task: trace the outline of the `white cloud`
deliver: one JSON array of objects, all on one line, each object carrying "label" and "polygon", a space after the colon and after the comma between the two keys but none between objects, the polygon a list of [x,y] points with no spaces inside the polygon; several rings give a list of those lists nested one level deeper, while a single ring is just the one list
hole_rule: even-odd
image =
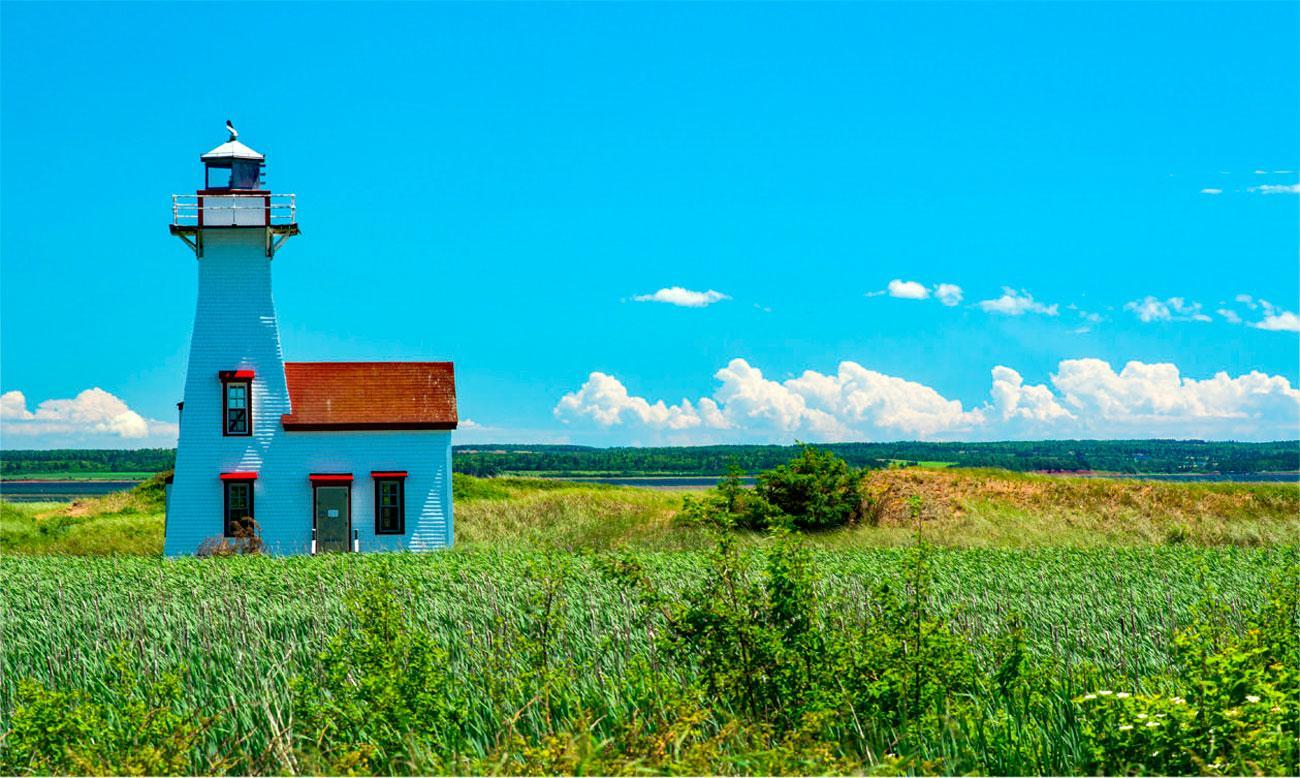
[{"label": "white cloud", "polygon": [[1261,330],[1300,332],[1300,316],[1293,312],[1277,310],[1275,309],[1265,315],[1264,319],[1259,322],[1250,325]]},{"label": "white cloud", "polygon": [[963,298],[963,290],[959,285],[948,283],[940,283],[935,288],[935,294],[937,298],[943,305],[951,307],[959,304]]},{"label": "white cloud", "polygon": [[684,307],[704,307],[725,300],[730,300],[730,296],[711,289],[701,292],[674,286],[675,287],[662,288],[651,294],[636,295],[632,299],[638,302],[653,302],[664,303]]},{"label": "white cloud", "polygon": [[970,409],[924,384],[877,372],[851,361],[841,362],[836,372],[827,375],[810,369],[784,382],[771,379],[739,357],[713,375],[719,383],[710,397],[670,405],[630,394],[618,378],[593,372],[579,390],[565,395],[554,409],[555,416],[566,422],[590,422],[600,429],[624,428],[632,435],[648,434],[681,443],[804,439],[822,441],[913,438],[926,439],[1000,439],[1020,437],[1179,437],[1279,439],[1300,435],[1300,394],[1285,378],[1256,371],[1233,378],[1222,372],[1203,380],[1182,377],[1176,365],[1130,362],[1118,373],[1102,359],[1063,359],[1048,384],[1027,384],[1019,372],[1002,364],[994,367],[988,400]]},{"label": "white cloud", "polygon": [[950,283],[938,283],[932,287],[928,287],[917,281],[906,281],[899,279],[893,279],[888,284],[886,289],[869,292],[864,296],[873,297],[885,295],[902,299],[922,300],[929,299],[932,295],[942,304],[950,307],[958,305],[963,298],[963,289],[958,285]]},{"label": "white cloud", "polygon": [[993,384],[991,389],[992,403],[1002,420],[1022,419],[1038,422],[1051,422],[1061,419],[1074,419],[1073,415],[1059,404],[1049,388],[1044,385],[1024,385],[1022,376],[1016,370],[1003,366],[995,366],[992,371]]},{"label": "white cloud", "polygon": [[1273,185],[1262,185],[1254,187],[1249,187],[1247,191],[1265,194],[1300,194],[1300,184],[1282,185]]},{"label": "white cloud", "polygon": [[1215,311],[1229,323],[1234,324],[1240,324],[1242,321],[1241,316],[1233,310],[1225,308],[1220,308]]},{"label": "white cloud", "polygon": [[1018,316],[1028,313],[1036,313],[1051,316],[1058,316],[1058,304],[1046,305],[1037,301],[1028,292],[1008,287],[1003,287],[1003,295],[999,298],[981,301],[978,306],[986,312],[1012,316]]},{"label": "white cloud", "polygon": [[26,398],[22,392],[13,390],[0,395],[0,424],[6,439],[21,438],[27,446],[39,447],[75,446],[90,443],[109,446],[118,442],[169,444],[174,444],[178,429],[175,423],[146,419],[128,407],[121,399],[95,386],[81,392],[73,399],[49,399],[41,402],[34,412],[28,410]]},{"label": "white cloud", "polygon": [[1117,374],[1107,362],[1097,359],[1063,360],[1051,382],[1088,432],[1110,436],[1130,434],[1146,437],[1165,435],[1216,437],[1290,438],[1300,432],[1300,392],[1291,387],[1286,378],[1255,371],[1233,378],[1223,371],[1206,380],[1183,378],[1175,364],[1131,361]]},{"label": "white cloud", "polygon": [[1217,195],[1222,194],[1223,190],[1218,188],[1204,188],[1200,190],[1201,194],[1213,195]]},{"label": "white cloud", "polygon": [[1202,305],[1198,303],[1188,303],[1183,297],[1172,297],[1162,301],[1148,294],[1140,301],[1132,301],[1125,304],[1123,309],[1131,311],[1143,322],[1164,321],[1195,321],[1208,322],[1212,319],[1202,312]]},{"label": "white cloud", "polygon": [[[574,417],[589,416],[602,426],[620,425],[627,421],[658,429],[682,430],[702,426],[705,418],[716,419],[713,407],[706,407],[702,416],[688,399],[670,407],[661,400],[652,404],[643,398],[631,395],[619,380],[603,372],[592,372],[588,379],[578,391],[564,395],[554,410],[556,417],[563,420]],[[700,404],[713,403],[705,398]]]},{"label": "white cloud", "polygon": [[899,279],[892,279],[887,286],[887,291],[890,296],[896,298],[921,300],[926,299],[930,296],[930,292],[925,286],[918,282],[914,281],[903,281]]}]

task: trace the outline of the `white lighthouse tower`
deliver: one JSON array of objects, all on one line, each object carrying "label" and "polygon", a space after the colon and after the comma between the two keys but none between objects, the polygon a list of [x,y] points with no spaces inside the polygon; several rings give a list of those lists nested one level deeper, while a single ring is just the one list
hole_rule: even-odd
[{"label": "white lighthouse tower", "polygon": [[283,242],[298,232],[294,195],[275,195],[263,188],[265,157],[237,140],[238,132],[227,121],[229,140],[199,157],[204,166],[204,186],[193,195],[173,195],[173,232],[191,247],[198,261],[198,297],[183,398],[175,473],[168,500],[166,554],[193,552],[205,539],[232,536],[231,520],[255,515],[254,497],[256,476],[280,430],[279,418],[290,410],[281,345],[271,289],[271,261]]},{"label": "white lighthouse tower", "polygon": [[264,156],[238,141],[235,129],[227,122],[230,140],[202,155],[204,185],[192,195],[173,195],[171,232],[185,242],[198,260],[197,304],[183,399],[175,472],[167,491],[165,554],[191,555],[210,542],[240,545],[254,532],[267,552],[281,554],[441,548],[452,545],[451,434],[458,422],[452,362],[284,362],[271,289],[271,262],[286,239],[298,234],[294,194],[272,194],[263,183]]}]

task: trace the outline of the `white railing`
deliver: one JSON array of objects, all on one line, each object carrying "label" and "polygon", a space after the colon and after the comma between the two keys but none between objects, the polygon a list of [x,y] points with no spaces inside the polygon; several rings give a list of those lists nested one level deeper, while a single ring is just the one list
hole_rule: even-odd
[{"label": "white railing", "polygon": [[267,226],[290,225],[296,223],[296,196],[292,194],[255,194],[224,193],[203,195],[187,194],[172,194],[172,225],[180,227],[215,226]]}]

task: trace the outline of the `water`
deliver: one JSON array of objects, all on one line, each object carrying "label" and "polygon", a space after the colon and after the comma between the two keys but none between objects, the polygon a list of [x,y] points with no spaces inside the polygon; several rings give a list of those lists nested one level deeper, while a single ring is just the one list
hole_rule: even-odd
[{"label": "water", "polygon": [[1291,482],[1300,483],[1300,473],[1207,473],[1185,474],[1089,474],[1051,473],[1050,475],[1062,477],[1109,478],[1195,483],[1212,482]]},{"label": "water", "polygon": [[[664,490],[683,490],[712,488],[722,478],[718,476],[676,476],[674,477],[556,477],[556,479],[574,482],[604,484]],[[741,479],[744,484],[752,486],[756,481],[752,476]]]},{"label": "water", "polygon": [[0,498],[12,502],[70,502],[74,500],[102,495],[131,489],[141,482],[133,480],[91,480],[69,481],[6,481],[0,481]]}]

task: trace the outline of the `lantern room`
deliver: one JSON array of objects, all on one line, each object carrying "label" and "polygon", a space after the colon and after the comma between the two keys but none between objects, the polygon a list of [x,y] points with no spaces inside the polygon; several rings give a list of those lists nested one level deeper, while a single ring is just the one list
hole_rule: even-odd
[{"label": "lantern room", "polygon": [[197,257],[203,257],[204,232],[211,229],[258,228],[263,232],[266,256],[271,257],[288,237],[298,234],[295,198],[292,194],[273,194],[264,187],[265,156],[238,141],[238,131],[227,121],[228,141],[199,156],[204,168],[203,186],[192,195],[173,194],[171,231],[193,249]]},{"label": "lantern room", "polygon": [[235,190],[256,191],[263,189],[265,157],[247,146],[241,143],[233,135],[229,141],[218,146],[200,157],[205,169],[204,190],[209,191],[231,191]]}]

